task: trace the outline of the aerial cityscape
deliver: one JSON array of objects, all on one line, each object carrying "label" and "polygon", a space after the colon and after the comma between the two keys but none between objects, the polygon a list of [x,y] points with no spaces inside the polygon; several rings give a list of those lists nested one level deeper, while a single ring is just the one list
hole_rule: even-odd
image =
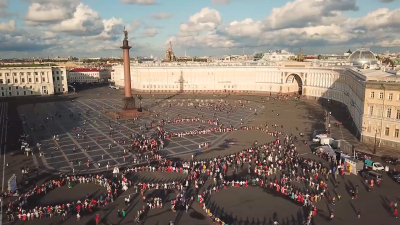
[{"label": "aerial cityscape", "polygon": [[161,0],[0,0],[0,173],[2,178],[0,224],[170,224],[272,225],[285,224],[398,224],[400,165],[400,6],[398,0],[289,0],[283,1],[261,0],[203,0],[199,1]]}]

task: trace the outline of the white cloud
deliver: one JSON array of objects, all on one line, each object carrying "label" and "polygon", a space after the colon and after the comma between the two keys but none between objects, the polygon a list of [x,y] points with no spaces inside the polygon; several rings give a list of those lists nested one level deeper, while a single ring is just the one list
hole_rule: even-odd
[{"label": "white cloud", "polygon": [[355,20],[355,24],[353,24],[357,27],[362,27],[368,30],[374,30],[384,28],[391,28],[395,29],[400,28],[400,9],[396,9],[391,11],[389,9],[385,8],[381,8],[376,10],[369,13],[365,16],[357,20]]},{"label": "white cloud", "polygon": [[171,18],[175,15],[171,13],[160,12],[160,13],[151,14],[150,17],[156,20],[167,19]]},{"label": "white cloud", "polygon": [[[355,0],[292,0],[281,7],[275,8],[261,20],[250,18],[224,22],[220,12],[211,8],[203,8],[191,16],[179,26],[179,31],[169,38],[178,52],[184,49],[194,49],[193,54],[203,51],[206,55],[235,54],[241,52],[243,47],[252,52],[256,50],[264,51],[268,49],[283,48],[288,48],[293,51],[298,48],[319,49],[336,52],[345,49],[363,46],[373,47],[386,46],[400,50],[400,9],[378,9],[358,18],[348,17],[346,12],[358,10]],[[100,14],[79,0],[22,0],[30,3],[25,18],[26,25],[35,25],[27,27],[16,27],[16,23],[9,20],[0,22],[0,51],[17,52],[22,55],[35,51],[35,55],[47,54],[68,55],[120,55],[120,47],[123,36],[122,30],[125,25],[129,33],[130,43],[133,47],[135,54],[147,53],[163,55],[165,48],[157,46],[156,39],[151,39],[151,43],[144,43],[147,37],[154,37],[163,31],[162,27],[152,24],[153,20],[138,19],[131,21],[123,21],[120,17],[102,18]],[[166,12],[150,14],[152,19],[166,19],[173,15]],[[125,3],[138,4],[155,4],[157,0],[145,1],[125,1]],[[0,0],[0,18],[6,10],[8,1]]]},{"label": "white cloud", "polygon": [[222,26],[220,29],[221,32],[232,36],[250,36],[254,37],[260,35],[263,31],[264,28],[264,24],[260,21],[253,21],[252,19],[248,18],[244,20],[239,22],[240,21],[234,21],[229,24],[230,25]]},{"label": "white cloud", "polygon": [[230,4],[230,0],[212,0],[212,4],[217,5],[226,4]]},{"label": "white cloud", "polygon": [[400,47],[400,9],[391,10],[387,9],[378,9],[360,18],[350,18],[345,16],[344,12],[359,10],[355,0],[297,0],[287,3],[279,8],[274,8],[270,14],[264,20],[258,21],[248,18],[241,21],[233,21],[223,25],[220,13],[214,9],[205,8],[190,17],[188,21],[182,24],[178,33],[170,38],[174,45],[184,48],[188,47],[201,49],[224,48],[259,47],[280,48],[319,47],[324,46],[328,47],[339,46],[359,46],[365,43],[373,46],[385,44]]},{"label": "white cloud", "polygon": [[121,3],[128,4],[146,5],[149,5],[156,4],[156,1],[154,0],[121,0]]},{"label": "white cloud", "polygon": [[6,33],[0,31],[0,51],[11,52],[18,52],[18,54],[28,54],[31,52],[41,52],[44,50],[48,50],[52,48],[59,48],[59,43],[60,43],[56,37],[51,38],[48,33],[44,30],[34,29],[15,29],[14,31],[10,31]]},{"label": "white cloud", "polygon": [[179,46],[195,48],[209,47],[210,48],[230,48],[235,46],[235,44],[230,40],[226,37],[219,35],[218,35],[211,31],[207,32],[203,35],[187,36],[174,36],[169,39],[173,44],[175,46]]},{"label": "white cloud", "polygon": [[29,6],[28,12],[25,18],[26,20],[26,24],[29,25],[38,25],[58,22],[67,19],[69,19],[72,15],[75,9],[66,7],[59,5],[50,4],[46,5],[42,5],[38,3],[33,3],[33,4]]},{"label": "white cloud", "polygon": [[191,16],[187,22],[180,25],[180,32],[185,33],[202,32],[200,31],[212,30],[216,29],[216,27],[222,23],[222,19],[221,15],[217,10],[208,8],[202,8],[201,11]]},{"label": "white cloud", "polygon": [[4,8],[8,6],[8,0],[0,0],[0,8]]},{"label": "white cloud", "polygon": [[113,17],[111,19],[105,20],[102,21],[104,28],[104,30],[98,35],[89,37],[88,39],[91,40],[116,40],[123,36],[123,32],[124,24],[122,18],[116,19],[118,18]]},{"label": "white cloud", "polygon": [[62,21],[62,22],[51,27],[51,30],[57,32],[57,31],[66,32],[70,33],[71,35],[84,36],[90,36],[97,35],[101,33],[104,27],[103,23],[98,12],[95,11],[88,6],[81,3],[77,7],[74,13],[72,18]]},{"label": "white cloud", "polygon": [[30,26],[45,25],[52,24],[68,19],[72,18],[73,15],[76,10],[76,8],[79,4],[80,0],[25,0],[31,2],[31,4],[28,8],[28,11],[25,17],[25,23]]},{"label": "white cloud", "polygon": [[0,18],[6,18],[10,17],[17,14],[14,13],[11,13],[5,9],[8,7],[8,0],[0,0]]},{"label": "white cloud", "polygon": [[13,31],[16,29],[16,24],[14,20],[10,20],[9,22],[0,22],[0,31],[8,32]]},{"label": "white cloud", "polygon": [[321,25],[322,21],[327,20],[326,18],[333,18],[341,15],[341,12],[346,11],[355,11],[359,9],[356,5],[356,0],[317,0],[319,1],[311,0],[295,0],[295,1],[286,3],[285,5],[279,8],[274,8],[269,16],[267,16],[265,20],[265,24],[271,29],[278,29],[296,27],[301,27],[310,26]]},{"label": "white cloud", "polygon": [[158,33],[159,32],[155,29],[146,29],[142,34],[141,32],[141,37],[144,38],[149,37],[153,37],[157,35]]}]

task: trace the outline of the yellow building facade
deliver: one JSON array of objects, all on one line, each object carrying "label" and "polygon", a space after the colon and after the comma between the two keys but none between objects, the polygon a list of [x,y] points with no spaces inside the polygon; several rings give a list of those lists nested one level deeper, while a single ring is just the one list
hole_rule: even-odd
[{"label": "yellow building facade", "polygon": [[362,141],[366,143],[376,144],[376,146],[383,146],[400,148],[400,83],[395,82],[368,81],[366,83],[364,107]]}]

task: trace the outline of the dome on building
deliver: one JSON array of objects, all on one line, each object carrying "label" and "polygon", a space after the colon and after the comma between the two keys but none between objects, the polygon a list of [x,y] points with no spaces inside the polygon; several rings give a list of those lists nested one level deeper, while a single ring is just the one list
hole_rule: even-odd
[{"label": "dome on building", "polygon": [[378,62],[373,52],[366,48],[360,48],[362,49],[358,49],[351,54],[348,59],[348,62],[353,63],[353,65],[361,65],[359,66],[367,65],[371,65],[378,64]]}]

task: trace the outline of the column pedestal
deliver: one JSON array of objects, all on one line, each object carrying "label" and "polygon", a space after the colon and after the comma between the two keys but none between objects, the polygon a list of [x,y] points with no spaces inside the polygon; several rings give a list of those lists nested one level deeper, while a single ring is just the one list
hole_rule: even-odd
[{"label": "column pedestal", "polygon": [[131,97],[124,97],[122,101],[123,104],[122,105],[124,110],[128,110],[135,109],[135,98]]}]

